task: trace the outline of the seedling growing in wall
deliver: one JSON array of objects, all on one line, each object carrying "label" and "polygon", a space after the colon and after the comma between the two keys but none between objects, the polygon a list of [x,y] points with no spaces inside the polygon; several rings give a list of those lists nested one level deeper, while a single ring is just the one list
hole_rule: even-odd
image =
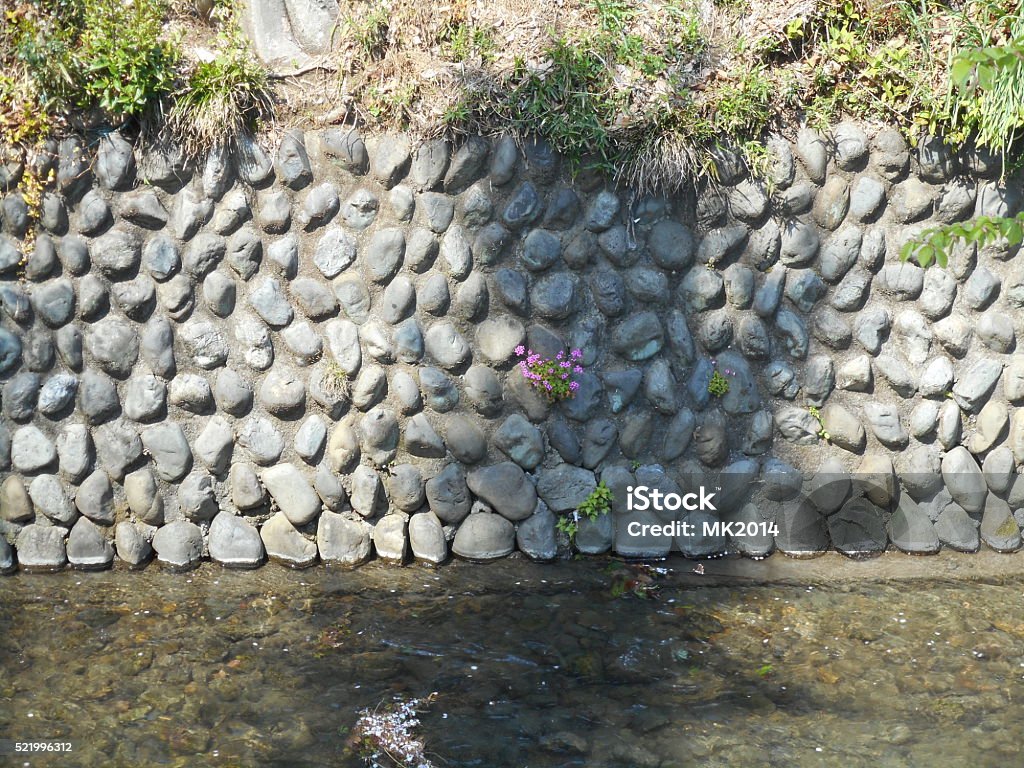
[{"label": "seedling growing in wall", "polygon": [[583,354],[580,349],[573,349],[567,358],[563,352],[559,352],[554,359],[548,359],[535,352],[520,345],[515,350],[516,355],[521,358],[519,365],[520,372],[530,383],[532,387],[538,390],[552,403],[574,397],[580,386],[575,377],[584,372],[581,362]]},{"label": "seedling growing in wall", "polygon": [[592,521],[611,510],[612,493],[603,480],[602,480],[579,506],[570,515],[561,517],[556,524],[557,529],[567,534],[573,540],[578,532],[579,522],[582,516]]},{"label": "seedling growing in wall", "polygon": [[818,437],[826,442],[830,442],[830,435],[828,432],[822,419],[820,409],[815,406],[808,406],[808,412],[815,418],[818,423],[819,427],[817,434]]},{"label": "seedling growing in wall", "polygon": [[709,394],[719,399],[729,392],[730,384],[729,379],[716,369],[713,373],[708,385],[707,390]]}]

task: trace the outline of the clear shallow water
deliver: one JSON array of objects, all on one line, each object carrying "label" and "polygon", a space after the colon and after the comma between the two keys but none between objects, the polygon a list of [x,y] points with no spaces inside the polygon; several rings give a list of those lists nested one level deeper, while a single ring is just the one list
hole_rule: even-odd
[{"label": "clear shallow water", "polygon": [[[602,562],[565,563],[553,568],[508,561],[486,567],[458,564],[441,569],[367,567],[354,572],[291,572],[273,566],[243,574],[210,567],[176,576],[153,567],[142,573],[18,575],[0,581],[0,737],[71,740],[76,748],[72,756],[0,757],[4,765],[145,766],[359,766],[362,762],[344,752],[345,734],[361,709],[391,698],[440,694],[420,729],[439,765],[500,767],[593,766],[1003,766],[1019,764],[1019,725],[1024,715],[1024,582],[884,582],[823,586],[715,586],[669,575],[655,600],[614,597]],[[670,563],[686,573],[693,564]]]}]

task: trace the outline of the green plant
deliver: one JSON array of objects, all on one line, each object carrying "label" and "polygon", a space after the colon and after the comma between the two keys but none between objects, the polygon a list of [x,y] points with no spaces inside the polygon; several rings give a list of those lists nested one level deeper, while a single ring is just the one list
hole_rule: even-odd
[{"label": "green plant", "polygon": [[606,514],[611,510],[612,493],[602,479],[598,484],[571,515],[560,517],[556,525],[557,530],[564,532],[573,540],[578,531],[579,522],[582,517],[592,521],[597,519],[601,515]]},{"label": "green plant", "polygon": [[259,122],[273,118],[274,108],[267,70],[252,52],[233,14],[229,10],[218,38],[218,47],[211,59],[198,62],[189,74],[187,81],[177,92],[170,114],[170,124],[175,135],[186,151],[194,155],[253,130]]},{"label": "green plant", "polygon": [[521,373],[535,389],[539,390],[550,402],[556,402],[573,397],[580,386],[574,377],[584,372],[581,363],[582,351],[578,349],[573,349],[568,357],[563,352],[559,352],[554,359],[548,359],[520,345],[514,350],[520,358],[519,367]]},{"label": "green plant", "polygon": [[1024,212],[1011,217],[980,216],[969,221],[956,223],[926,230],[917,237],[904,244],[900,252],[900,260],[907,261],[912,259],[924,268],[935,262],[941,267],[946,267],[952,248],[959,244],[975,244],[980,247],[1002,241],[1009,247],[1020,245],[1024,240]]},{"label": "green plant", "polygon": [[713,373],[709,381],[707,388],[708,393],[716,398],[720,398],[729,392],[730,384],[728,378],[716,369]]},{"label": "green plant", "polygon": [[346,33],[354,40],[365,56],[374,59],[382,57],[387,47],[389,27],[389,10],[387,5],[379,0],[376,0],[365,8],[362,13],[347,16],[343,22]]},{"label": "green plant", "polygon": [[957,108],[965,115],[964,120],[976,129],[978,144],[1002,153],[1004,160],[1014,147],[1024,123],[1024,13],[1019,12],[1009,25],[1007,41],[1003,44],[969,48],[958,53],[951,64],[950,79],[958,91]]},{"label": "green plant", "polygon": [[165,6],[161,0],[138,0],[132,3],[125,3],[118,0],[89,0],[85,5],[84,27],[75,57],[82,73],[81,91],[78,97],[79,105],[85,107],[96,105],[115,117],[138,116],[155,101],[169,94],[173,89],[178,56],[172,43],[162,39]]},{"label": "green plant", "polygon": [[818,437],[826,442],[830,442],[830,435],[826,428],[819,408],[815,406],[808,406],[807,410],[810,414],[817,421],[819,428],[817,432]]}]

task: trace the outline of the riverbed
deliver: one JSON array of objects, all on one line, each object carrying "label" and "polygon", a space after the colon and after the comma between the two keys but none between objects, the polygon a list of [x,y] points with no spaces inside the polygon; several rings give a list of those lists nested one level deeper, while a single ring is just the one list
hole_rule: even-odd
[{"label": "riverbed", "polygon": [[348,737],[362,710],[437,693],[418,730],[437,766],[639,768],[650,766],[1007,766],[1019,759],[1018,725],[1024,717],[1024,585],[1012,556],[912,558],[898,555],[861,563],[841,559],[711,562],[702,570],[686,560],[672,560],[637,571],[610,560],[583,560],[544,566],[513,560],[487,565],[457,563],[441,568],[368,566],[358,570],[264,568],[254,572],[229,571],[209,564],[187,574],[159,570],[5,576],[0,582],[0,735],[11,740],[57,740],[74,746],[70,755],[0,755],[6,765],[141,766],[361,766]]}]

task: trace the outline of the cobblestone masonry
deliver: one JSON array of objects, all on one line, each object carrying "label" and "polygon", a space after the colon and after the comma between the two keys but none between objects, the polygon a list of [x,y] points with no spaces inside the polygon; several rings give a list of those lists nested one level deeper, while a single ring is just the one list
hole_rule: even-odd
[{"label": "cobblestone masonry", "polygon": [[[115,132],[89,147],[68,138],[45,154],[0,166],[0,370],[2,409],[0,432],[0,569],[104,568],[116,558],[136,567],[151,558],[186,567],[207,556],[228,566],[251,567],[270,557],[298,567],[324,561],[352,566],[370,559],[444,561],[450,554],[484,560],[518,551],[549,560],[560,550],[555,515],[575,508],[602,479],[614,493],[616,514],[582,524],[575,546],[585,553],[710,556],[728,551],[809,555],[831,547],[857,557],[891,548],[924,554],[941,548],[1017,550],[1024,516],[1024,410],[1024,355],[1016,354],[1024,280],[1015,249],[960,250],[945,270],[900,263],[896,254],[906,238],[932,224],[1020,210],[1020,181],[1001,181],[991,159],[929,142],[912,151],[896,132],[841,124],[827,138],[804,130],[792,142],[773,140],[768,181],[755,182],[727,155],[718,166],[719,186],[676,199],[632,195],[587,175],[571,181],[547,146],[471,138],[457,150],[437,141],[415,148],[402,136],[366,137],[345,129],[288,133],[272,155],[247,142],[237,154],[216,151],[194,169],[171,150],[140,153]],[[625,488],[638,483],[671,491],[711,485],[722,520],[776,523],[777,536],[646,538],[625,535],[627,522],[660,522],[651,512],[625,512]],[[514,367],[520,343],[548,356],[578,347],[586,369],[575,399],[551,406]],[[56,183],[42,198],[36,228],[21,190],[53,167]],[[707,392],[714,371],[728,372],[729,391],[719,399]],[[715,515],[697,511],[684,518],[697,524]]]}]

